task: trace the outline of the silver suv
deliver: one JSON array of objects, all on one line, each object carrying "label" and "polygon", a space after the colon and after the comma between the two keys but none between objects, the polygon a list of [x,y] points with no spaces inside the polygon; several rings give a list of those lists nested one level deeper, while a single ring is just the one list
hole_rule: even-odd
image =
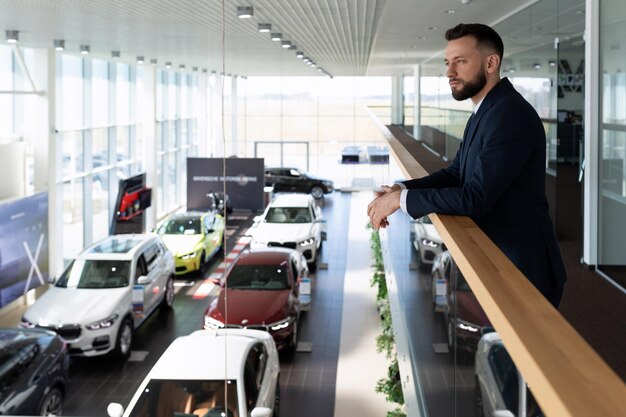
[{"label": "silver suv", "polygon": [[170,308],[174,298],[174,259],[159,237],[154,235],[114,235],[97,242],[80,253],[50,288],[27,310],[22,319],[21,326],[27,328],[39,327],[55,331],[67,342],[70,354],[85,356],[94,356],[106,354],[112,351],[120,357],[126,357],[130,354],[133,332],[159,305]]}]

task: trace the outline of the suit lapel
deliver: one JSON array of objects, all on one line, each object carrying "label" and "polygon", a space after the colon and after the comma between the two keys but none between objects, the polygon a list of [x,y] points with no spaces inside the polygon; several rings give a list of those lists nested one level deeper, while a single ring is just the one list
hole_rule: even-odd
[{"label": "suit lapel", "polygon": [[463,140],[463,148],[462,157],[460,163],[462,181],[464,180],[465,176],[466,165],[470,147],[480,124],[480,120],[507,90],[513,87],[507,77],[501,79],[499,83],[490,91],[488,93],[476,113],[470,119]]}]

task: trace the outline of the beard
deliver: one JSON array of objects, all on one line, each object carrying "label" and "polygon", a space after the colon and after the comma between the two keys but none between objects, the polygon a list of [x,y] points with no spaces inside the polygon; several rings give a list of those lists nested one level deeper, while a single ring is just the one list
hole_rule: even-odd
[{"label": "beard", "polygon": [[461,83],[462,87],[456,90],[452,89],[451,92],[454,99],[458,101],[462,101],[472,97],[479,93],[483,89],[487,81],[483,66],[480,71],[475,78],[470,81],[466,82],[458,79],[450,79]]}]

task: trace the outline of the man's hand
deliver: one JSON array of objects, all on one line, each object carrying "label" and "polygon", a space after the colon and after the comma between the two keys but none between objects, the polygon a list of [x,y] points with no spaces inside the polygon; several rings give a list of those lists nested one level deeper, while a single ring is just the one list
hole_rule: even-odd
[{"label": "man's hand", "polygon": [[391,187],[385,185],[380,191],[376,192],[377,197],[369,204],[367,213],[370,218],[370,221],[373,228],[377,230],[381,228],[385,228],[388,224],[387,217],[400,208],[400,199],[401,189],[397,184]]}]

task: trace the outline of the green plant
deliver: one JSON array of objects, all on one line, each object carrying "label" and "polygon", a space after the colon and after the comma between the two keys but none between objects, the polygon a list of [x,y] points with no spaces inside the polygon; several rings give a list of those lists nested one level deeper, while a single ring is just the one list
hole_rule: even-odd
[{"label": "green plant", "polygon": [[[371,286],[376,286],[377,290],[376,301],[381,320],[382,333],[376,339],[376,343],[378,352],[384,352],[387,358],[392,360],[388,370],[387,377],[379,380],[376,385],[376,392],[384,394],[387,401],[397,403],[401,405],[404,404],[402,389],[398,364],[395,352],[395,341],[389,304],[388,296],[382,251],[379,233],[368,224],[367,228],[371,230],[371,235],[370,239],[374,262],[374,273],[371,280]],[[400,406],[393,410],[387,413],[387,417],[407,417]]]}]

